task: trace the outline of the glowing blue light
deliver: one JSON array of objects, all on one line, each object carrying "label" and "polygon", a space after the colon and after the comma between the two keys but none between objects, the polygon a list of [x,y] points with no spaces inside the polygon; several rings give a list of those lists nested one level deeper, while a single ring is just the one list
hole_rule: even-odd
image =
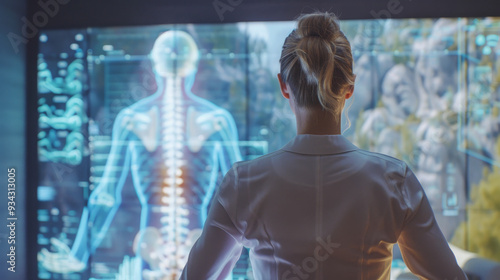
[{"label": "glowing blue light", "polygon": [[476,45],[481,46],[485,44],[486,40],[485,36],[482,34],[478,34],[480,35],[476,36]]},{"label": "glowing blue light", "polygon": [[39,38],[40,42],[47,42],[48,40],[48,38],[46,34],[41,34]]},{"label": "glowing blue light", "polygon": [[38,201],[53,201],[56,195],[56,192],[54,188],[50,186],[39,186],[37,190],[37,193]]}]

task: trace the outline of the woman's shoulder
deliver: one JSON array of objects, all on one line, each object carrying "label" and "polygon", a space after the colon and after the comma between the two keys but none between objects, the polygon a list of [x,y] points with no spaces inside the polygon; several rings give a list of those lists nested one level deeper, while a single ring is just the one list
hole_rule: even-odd
[{"label": "woman's shoulder", "polygon": [[233,167],[237,171],[243,168],[255,167],[262,166],[272,163],[273,158],[275,158],[279,156],[285,152],[281,149],[264,155],[259,156],[255,158],[242,161],[236,162]]},{"label": "woman's shoulder", "polygon": [[359,149],[355,151],[361,156],[368,166],[366,167],[376,168],[377,166],[386,171],[387,172],[391,171],[398,173],[403,177],[406,172],[408,167],[406,163],[402,160],[385,154],[369,151],[367,150]]},{"label": "woman's shoulder", "polygon": [[372,158],[383,161],[386,161],[395,164],[399,165],[401,164],[405,164],[404,161],[389,155],[377,152],[370,151],[362,149],[355,150],[367,157]]}]

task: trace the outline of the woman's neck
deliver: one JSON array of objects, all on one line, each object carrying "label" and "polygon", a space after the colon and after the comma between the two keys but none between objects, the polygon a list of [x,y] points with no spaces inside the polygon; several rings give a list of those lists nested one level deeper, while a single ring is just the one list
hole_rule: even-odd
[{"label": "woman's neck", "polygon": [[295,112],[297,128],[297,134],[305,134],[328,135],[336,135],[341,134],[341,129],[340,114],[336,117],[332,113],[327,111],[320,108],[315,108],[295,107]]}]

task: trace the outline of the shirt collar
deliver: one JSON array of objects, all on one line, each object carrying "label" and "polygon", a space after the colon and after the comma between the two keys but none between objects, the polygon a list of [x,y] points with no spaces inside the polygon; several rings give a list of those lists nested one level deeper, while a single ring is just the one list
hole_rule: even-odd
[{"label": "shirt collar", "polygon": [[296,153],[314,155],[337,154],[356,150],[359,149],[342,135],[321,135],[303,134],[299,134],[294,137],[289,143],[282,148],[283,150]]}]

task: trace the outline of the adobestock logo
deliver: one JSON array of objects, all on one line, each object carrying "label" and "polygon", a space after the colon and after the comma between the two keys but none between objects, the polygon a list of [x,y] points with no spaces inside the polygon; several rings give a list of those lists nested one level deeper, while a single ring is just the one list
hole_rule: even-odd
[{"label": "adobestock logo", "polygon": [[[374,19],[375,19],[374,24],[372,27],[364,31],[364,34],[369,37],[373,37],[377,38],[383,35],[384,30],[384,26],[387,20],[391,19],[395,15],[397,15],[403,11],[404,7],[400,0],[388,0],[388,1],[385,7],[387,9],[382,9],[378,11],[372,10],[370,12]],[[410,2],[413,0],[404,0]]]},{"label": "adobestock logo", "polygon": [[41,9],[33,14],[31,21],[25,17],[22,17],[21,20],[24,23],[21,29],[21,35],[11,32],[9,32],[7,36],[16,54],[19,52],[19,44],[27,44],[28,40],[34,38],[38,33],[39,29],[47,25],[49,21],[49,18],[53,18],[56,14],[57,15],[60,9],[60,5],[64,5],[68,4],[72,0],[39,0],[37,3]]},{"label": "adobestock logo", "polygon": [[219,17],[220,21],[224,21],[224,13],[229,12],[231,12],[244,1],[242,0],[226,0],[226,3],[221,0],[213,0],[212,4],[216,12]]},{"label": "adobestock logo", "polygon": [[314,250],[313,256],[307,257],[302,261],[300,266],[294,265],[293,264],[292,268],[286,271],[282,275],[281,280],[299,280],[308,279],[310,274],[315,272],[318,268],[320,262],[327,260],[334,251],[337,248],[341,246],[339,243],[333,243],[331,240],[331,236],[328,236],[325,242],[321,237],[317,237],[316,242],[317,240],[318,244]]}]

